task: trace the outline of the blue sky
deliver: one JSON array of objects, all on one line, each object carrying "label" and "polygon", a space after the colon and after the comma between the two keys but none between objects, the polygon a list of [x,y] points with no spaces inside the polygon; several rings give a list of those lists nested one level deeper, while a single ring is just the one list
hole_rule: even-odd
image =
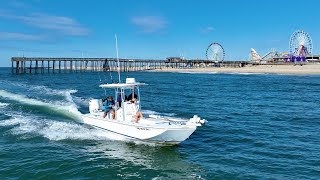
[{"label": "blue sky", "polygon": [[319,9],[320,1],[314,0],[225,0],[221,1],[211,0],[142,0],[138,1],[128,0],[93,0],[89,1],[69,0],[64,1],[42,0],[1,0],[0,5],[0,66],[11,66],[10,59],[13,56],[79,57],[115,57],[115,44],[114,33],[118,34],[119,52],[120,58],[142,58],[163,59],[169,56],[183,56],[188,59],[205,59],[205,51],[209,44],[217,42],[223,45],[226,55],[225,60],[245,60],[249,58],[250,48],[254,48],[262,55],[268,52],[272,48],[282,52],[289,52],[289,40],[292,33],[300,29],[306,31],[313,39],[313,54],[319,54],[320,34],[320,25],[318,21],[320,14]]}]

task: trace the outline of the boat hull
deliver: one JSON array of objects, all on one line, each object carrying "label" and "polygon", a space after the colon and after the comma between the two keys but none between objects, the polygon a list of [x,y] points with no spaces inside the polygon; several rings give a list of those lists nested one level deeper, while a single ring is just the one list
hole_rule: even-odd
[{"label": "boat hull", "polygon": [[87,114],[82,117],[84,123],[103,130],[107,133],[113,133],[118,135],[122,137],[122,139],[129,140],[137,141],[142,141],[155,143],[159,143],[169,145],[173,145],[178,144],[190,137],[191,134],[196,130],[197,126],[177,125],[171,125],[168,123],[149,124],[139,123],[130,122],[105,119],[98,115]]}]

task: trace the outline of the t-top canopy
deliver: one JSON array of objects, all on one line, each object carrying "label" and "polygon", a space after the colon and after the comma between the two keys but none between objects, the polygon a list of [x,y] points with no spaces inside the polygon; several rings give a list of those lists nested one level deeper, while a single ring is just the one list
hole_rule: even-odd
[{"label": "t-top canopy", "polygon": [[136,82],[135,79],[136,78],[127,78],[126,81],[126,83],[117,83],[107,84],[103,84],[99,85],[99,87],[106,88],[133,88],[133,87],[146,85],[148,84]]}]

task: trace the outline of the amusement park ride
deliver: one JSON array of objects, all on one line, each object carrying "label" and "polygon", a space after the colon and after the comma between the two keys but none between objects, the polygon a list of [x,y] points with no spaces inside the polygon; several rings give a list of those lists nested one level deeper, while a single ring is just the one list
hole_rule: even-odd
[{"label": "amusement park ride", "polygon": [[309,56],[311,56],[313,47],[312,40],[311,38],[306,32],[302,31],[298,31],[294,32],[290,39],[289,46],[291,55],[290,60],[291,61],[306,61],[306,57]]},{"label": "amusement park ride", "polygon": [[215,43],[210,44],[207,49],[206,52],[206,56],[207,60],[213,61],[217,63],[219,62],[223,62],[224,61],[225,53],[224,49],[221,44],[215,42]]},{"label": "amusement park ride", "polygon": [[304,31],[300,30],[298,30],[293,33],[290,39],[289,44],[290,53],[282,52],[278,52],[274,50],[273,50],[269,52],[265,55],[264,56],[260,56],[253,48],[251,48],[250,57],[250,61],[256,63],[265,63],[269,61],[276,62],[282,61],[283,62],[306,62],[308,57],[312,56],[312,51],[313,47],[312,40],[309,34]]},{"label": "amusement park ride", "polygon": [[[301,62],[314,61],[312,54],[313,45],[312,40],[309,34],[302,30],[298,30],[293,33],[290,38],[289,44],[289,48],[290,52],[279,52],[274,49],[262,56],[259,55],[255,49],[251,48],[249,56],[249,60],[253,63],[262,64],[260,63],[277,62]],[[225,53],[224,49],[222,45],[216,42],[209,44],[206,50],[206,59],[215,63],[219,63],[223,62],[225,57]]]}]

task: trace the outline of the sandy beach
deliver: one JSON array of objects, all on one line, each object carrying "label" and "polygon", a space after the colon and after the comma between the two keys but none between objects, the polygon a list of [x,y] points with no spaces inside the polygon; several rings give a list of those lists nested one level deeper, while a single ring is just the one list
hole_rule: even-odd
[{"label": "sandy beach", "polygon": [[320,74],[320,64],[308,64],[303,66],[299,65],[268,65],[248,66],[239,68],[229,67],[224,67],[216,68],[212,67],[208,68],[190,68],[186,69],[166,68],[153,70],[151,71],[158,72],[195,72],[199,73],[203,72],[207,73],[211,72],[222,73],[260,73],[281,74]]}]

